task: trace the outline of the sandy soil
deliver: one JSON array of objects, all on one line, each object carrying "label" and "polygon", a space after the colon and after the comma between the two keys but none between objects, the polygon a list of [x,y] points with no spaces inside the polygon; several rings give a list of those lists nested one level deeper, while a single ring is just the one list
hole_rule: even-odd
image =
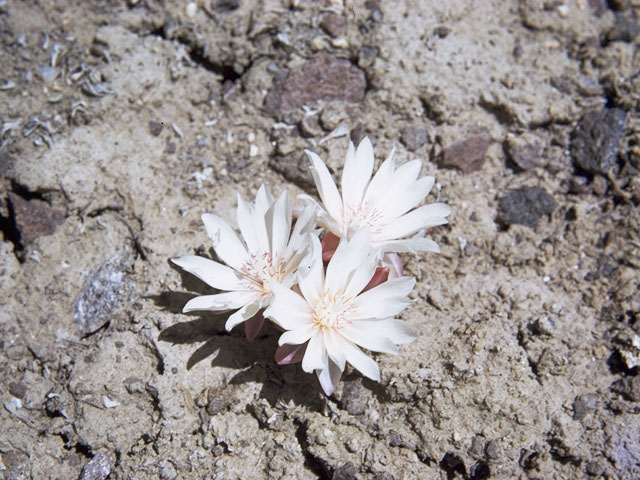
[{"label": "sandy soil", "polygon": [[[0,0],[0,289],[0,477],[7,479],[209,479],[284,478],[385,479],[640,478],[640,255],[640,93],[639,0],[419,1],[202,0],[193,4],[156,0],[100,2]],[[369,134],[381,161],[395,145],[398,160],[424,159],[423,173],[437,176],[438,186],[428,201],[442,200],[454,208],[450,224],[430,231],[443,253],[407,259],[407,271],[418,278],[414,304],[402,315],[419,336],[397,356],[378,355],[383,380],[377,385],[350,371],[333,397],[324,397],[315,378],[294,365],[279,367],[272,361],[278,334],[270,329],[248,345],[241,328],[225,333],[223,317],[180,313],[185,302],[208,287],[171,266],[168,258],[211,250],[199,217],[206,210],[233,219],[236,190],[250,198],[263,182],[276,191],[314,193],[302,150],[314,148],[339,175],[348,137],[319,141],[342,123],[355,141]]]}]

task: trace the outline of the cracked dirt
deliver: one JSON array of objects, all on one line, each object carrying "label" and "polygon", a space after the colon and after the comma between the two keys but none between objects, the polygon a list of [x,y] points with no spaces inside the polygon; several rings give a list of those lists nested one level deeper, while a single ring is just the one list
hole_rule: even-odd
[{"label": "cracked dirt", "polygon": [[[385,479],[593,478],[632,479],[640,477],[640,233],[640,65],[637,0],[497,1],[364,1],[246,0],[73,2],[0,0],[0,287],[0,477],[8,479],[284,478]],[[443,253],[406,259],[408,272],[418,278],[412,306],[402,315],[419,337],[396,356],[378,355],[383,380],[376,384],[349,370],[335,395],[326,399],[314,378],[295,365],[280,367],[272,360],[279,333],[268,329],[248,345],[241,328],[225,333],[223,316],[180,313],[185,302],[209,287],[172,267],[169,258],[191,253],[212,253],[199,216],[209,210],[232,221],[237,191],[250,198],[264,182],[274,191],[315,192],[302,150],[315,149],[339,175],[349,137],[324,138],[343,124],[356,142],[368,134],[380,162],[394,146],[398,162],[423,158],[423,174],[435,174],[438,184],[430,198],[453,206],[450,224],[430,231]]]}]

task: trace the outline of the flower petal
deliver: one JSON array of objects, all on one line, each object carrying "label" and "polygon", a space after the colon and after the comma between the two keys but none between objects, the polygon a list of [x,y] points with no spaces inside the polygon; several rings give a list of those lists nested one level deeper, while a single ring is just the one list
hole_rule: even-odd
[{"label": "flower petal", "polygon": [[301,362],[303,358],[306,349],[306,345],[305,344],[301,345],[283,345],[279,347],[276,351],[275,356],[276,363],[279,365],[284,365]]},{"label": "flower petal", "polygon": [[[332,289],[335,291],[346,287],[348,281],[353,273],[369,256],[371,252],[371,236],[367,228],[363,228],[356,232],[350,240],[343,239],[340,243],[327,267],[326,272],[325,289]],[[369,280],[373,274],[375,269],[375,265],[370,273]]]},{"label": "flower petal", "polygon": [[440,253],[440,246],[433,240],[421,237],[407,239],[387,241],[376,245],[377,248],[384,252],[408,252],[412,253],[429,252]]},{"label": "flower petal", "polygon": [[225,325],[225,330],[230,331],[236,326],[250,319],[256,315],[259,311],[260,307],[258,302],[253,302],[244,306],[229,317]]},{"label": "flower petal", "polygon": [[341,187],[344,206],[358,205],[362,203],[364,193],[372,175],[374,163],[374,156],[372,144],[369,138],[365,137],[360,143],[354,155],[354,147],[352,142],[349,142],[349,146],[343,170],[341,182]]},{"label": "flower petal", "polygon": [[271,306],[264,311],[264,316],[271,319],[277,325],[287,330],[291,330],[311,322],[311,309],[308,303],[298,294],[278,283],[271,283],[271,288],[273,295]]},{"label": "flower petal", "polygon": [[383,331],[379,331],[377,327],[378,321],[370,321],[368,322],[358,322],[358,326],[352,325],[346,325],[341,328],[342,335],[348,340],[357,345],[371,351],[393,354],[397,354],[398,351],[393,342],[385,336]]},{"label": "flower petal", "polygon": [[209,236],[213,242],[216,253],[225,263],[236,270],[241,271],[243,266],[248,260],[248,255],[245,247],[228,223],[217,216],[212,214],[206,213],[201,217]]},{"label": "flower petal", "polygon": [[246,202],[239,193],[237,196],[237,204],[236,216],[238,225],[242,236],[248,248],[248,251],[254,253],[264,251],[264,247],[269,245],[264,218],[264,214],[260,215],[253,206]]},{"label": "flower petal", "polygon": [[301,327],[286,331],[279,337],[278,344],[281,346],[287,344],[302,344],[307,342],[314,334],[316,329],[313,324],[309,323],[301,326]]},{"label": "flower petal", "polygon": [[342,347],[342,343],[333,329],[325,329],[322,333],[326,350],[329,357],[338,367],[342,371],[344,371],[346,361],[346,357]]},{"label": "flower petal", "polygon": [[333,393],[340,380],[343,371],[329,359],[327,365],[323,370],[315,370],[319,381],[324,392],[327,396],[331,396]]},{"label": "flower petal", "polygon": [[305,264],[300,266],[297,276],[298,280],[298,285],[303,296],[309,304],[313,304],[320,296],[323,290],[324,280],[324,267],[321,256],[321,246],[318,237],[311,235],[311,252],[307,260],[305,260]]},{"label": "flower petal", "polygon": [[398,190],[395,200],[379,206],[384,222],[387,223],[399,217],[415,207],[425,199],[432,187],[435,181],[434,176],[425,176],[413,182],[406,189]]},{"label": "flower petal", "polygon": [[245,335],[248,341],[253,341],[257,337],[263,326],[265,321],[264,316],[260,313],[258,313],[249,319],[244,322],[245,331]]},{"label": "flower petal", "polygon": [[189,255],[174,259],[171,259],[172,262],[188,272],[194,275],[212,287],[221,290],[239,290],[245,288],[241,275],[233,269],[219,263],[203,257],[192,255]]},{"label": "flower petal", "polygon": [[399,277],[401,278],[392,279],[357,296],[354,300],[354,309],[350,312],[349,317],[352,320],[376,319],[390,317],[396,315],[406,308],[411,302],[407,296],[413,288],[415,284],[415,278],[411,277]]},{"label": "flower petal", "polygon": [[262,217],[271,206],[274,202],[274,198],[267,187],[263,183],[256,194],[256,198],[254,206],[257,215]]},{"label": "flower petal", "polygon": [[391,318],[387,319],[377,320],[373,323],[370,321],[356,321],[352,322],[352,327],[359,330],[366,329],[371,329],[375,328],[375,332],[379,335],[387,338],[396,345],[404,345],[413,342],[416,338],[414,334],[404,321]]},{"label": "flower petal", "polygon": [[389,156],[381,165],[371,181],[366,191],[364,198],[364,202],[368,204],[376,203],[378,199],[382,197],[388,187],[395,170],[395,162],[394,158],[395,146]]},{"label": "flower petal", "polygon": [[354,270],[349,279],[344,291],[345,298],[351,298],[361,293],[373,278],[375,274],[379,259],[378,255],[371,255],[363,261],[361,265]]},{"label": "flower petal", "polygon": [[319,195],[326,209],[330,216],[337,220],[342,218],[342,200],[335,183],[330,173],[325,164],[318,155],[311,151],[305,149],[305,153],[310,157],[312,163],[311,170]]},{"label": "flower petal", "polygon": [[367,377],[375,381],[380,381],[380,375],[379,368],[376,362],[365,354],[357,347],[349,341],[345,339],[341,339],[342,348],[346,357],[347,362],[353,366],[357,370]]},{"label": "flower petal", "polygon": [[291,231],[292,215],[290,203],[289,204],[287,193],[283,192],[272,206],[267,212],[264,218],[267,226],[267,230],[270,241],[270,250],[272,258],[277,261],[284,253],[288,242]]},{"label": "flower petal", "polygon": [[310,373],[317,369],[321,369],[325,368],[328,358],[322,335],[316,335],[310,338],[302,363],[302,367],[305,372]]},{"label": "flower petal", "polygon": [[249,291],[233,291],[212,295],[198,296],[187,302],[183,309],[184,313],[192,311],[225,311],[237,309],[256,300],[258,295],[253,292]]},{"label": "flower petal", "polygon": [[383,227],[378,235],[376,234],[374,240],[379,242],[401,238],[412,234],[422,229],[447,223],[446,217],[451,213],[451,208],[447,205],[443,203],[435,203],[420,207],[400,217]]}]

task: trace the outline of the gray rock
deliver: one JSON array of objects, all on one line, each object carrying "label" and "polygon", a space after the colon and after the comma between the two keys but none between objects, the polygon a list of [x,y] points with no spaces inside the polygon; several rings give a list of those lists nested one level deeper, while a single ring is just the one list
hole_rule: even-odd
[{"label": "gray rock", "polygon": [[557,205],[553,197],[539,187],[524,187],[519,189],[508,191],[498,202],[498,221],[506,225],[517,224],[525,225],[531,228],[535,228],[540,218],[544,215],[549,215],[556,209]]},{"label": "gray rock", "polygon": [[408,127],[401,130],[401,141],[409,151],[415,151],[418,149],[428,141],[428,135],[426,131],[427,130]]},{"label": "gray rock", "polygon": [[77,329],[81,336],[86,336],[95,332],[112,320],[114,314],[120,307],[128,302],[135,292],[135,286],[128,276],[127,271],[132,264],[133,258],[129,252],[122,252],[106,262],[97,269],[88,273],[85,277],[82,294],[75,304],[73,319]]},{"label": "gray rock", "polygon": [[161,123],[153,121],[149,121],[149,127],[150,131],[153,136],[159,136],[162,131],[164,127],[165,126]]},{"label": "gray rock", "polygon": [[610,109],[606,108],[599,111],[591,112],[585,115],[578,124],[573,134],[571,146],[572,156],[575,164],[584,171],[594,174],[605,174],[612,168],[616,161],[619,149],[619,143],[622,137],[626,116],[625,110],[616,108]]},{"label": "gray rock", "polygon": [[100,451],[86,464],[84,466],[79,480],[105,480],[110,474],[112,472],[115,465],[115,458],[109,453],[102,451]]},{"label": "gray rock", "polygon": [[510,160],[521,170],[529,170],[538,167],[544,166],[544,160],[542,154],[542,143],[536,137],[530,136],[520,136],[508,135],[505,142],[506,152]]},{"label": "gray rock", "polygon": [[345,380],[344,383],[342,392],[339,399],[338,399],[340,407],[346,410],[353,415],[360,415],[365,412],[367,405],[367,398],[366,391],[362,385],[362,378],[357,378],[353,380]]},{"label": "gray rock", "polygon": [[590,394],[578,395],[575,399],[573,405],[574,414],[573,417],[574,420],[581,420],[586,417],[587,414],[595,409],[597,404],[597,395],[592,393]]},{"label": "gray rock", "polygon": [[633,14],[623,13],[617,13],[614,25],[607,34],[607,40],[611,42],[616,41],[621,41],[629,43],[634,42],[640,32],[640,28],[638,23],[633,16]]},{"label": "gray rock", "polygon": [[357,477],[358,470],[352,462],[348,462],[335,469],[335,470],[332,476],[332,480],[355,480]]}]

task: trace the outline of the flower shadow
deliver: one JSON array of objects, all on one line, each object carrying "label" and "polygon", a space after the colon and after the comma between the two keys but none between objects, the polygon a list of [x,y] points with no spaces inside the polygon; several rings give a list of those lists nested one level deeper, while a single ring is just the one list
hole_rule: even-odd
[{"label": "flower shadow", "polygon": [[[192,312],[186,315],[194,319],[171,325],[160,332],[158,340],[175,344],[195,344],[205,342],[195,349],[186,362],[186,369],[190,370],[199,363],[211,359],[211,368],[222,367],[239,371],[228,380],[228,385],[239,385],[253,383],[261,385],[259,397],[265,399],[274,407],[278,401],[287,403],[292,400],[295,405],[304,405],[311,409],[320,411],[324,404],[320,388],[314,375],[310,375],[302,371],[300,365],[276,365],[274,355],[278,345],[277,341],[280,334],[268,321],[256,339],[250,342],[245,338],[243,326],[238,326],[231,332],[226,332],[224,325],[229,314],[214,314],[210,312]],[[174,313],[180,313],[184,304],[198,294],[186,292],[167,292],[150,297],[159,308]]]}]

